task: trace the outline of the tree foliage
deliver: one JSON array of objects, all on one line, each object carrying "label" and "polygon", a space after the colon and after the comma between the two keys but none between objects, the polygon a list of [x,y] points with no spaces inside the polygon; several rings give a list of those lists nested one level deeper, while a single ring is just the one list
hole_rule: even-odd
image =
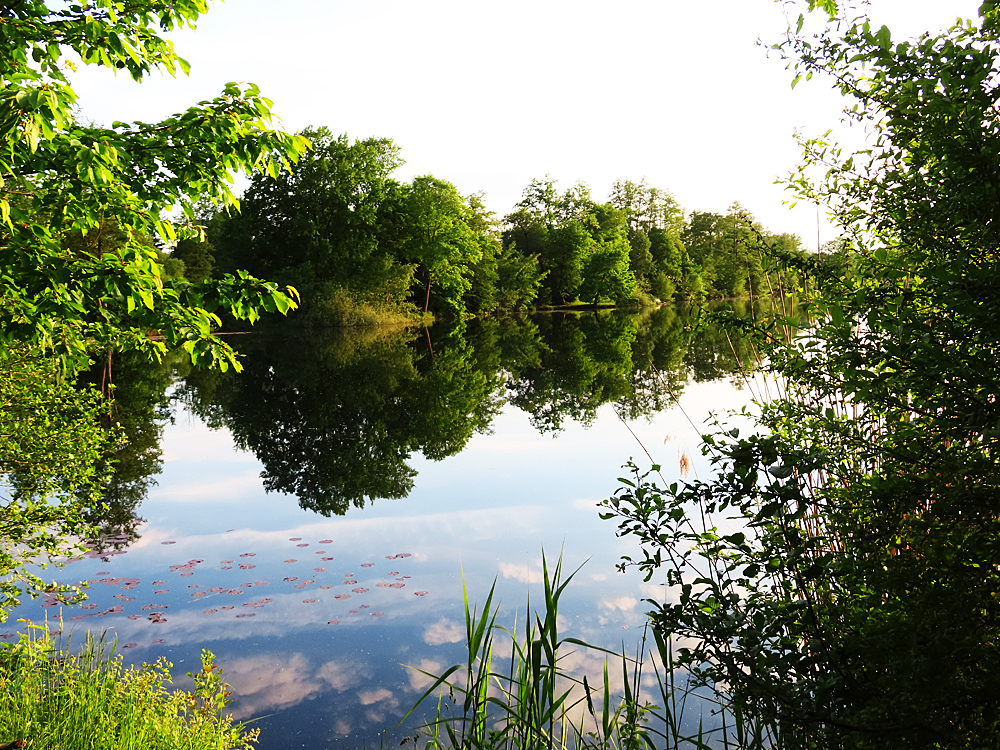
[{"label": "tree foliage", "polygon": [[[213,427],[227,427],[240,447],[254,453],[261,462],[265,489],[295,496],[302,507],[323,514],[343,514],[382,498],[402,499],[411,492],[415,475],[409,459],[418,452],[430,460],[441,460],[462,450],[474,434],[488,431],[504,400],[525,411],[536,429],[557,432],[571,419],[590,424],[602,406],[612,404],[630,418],[648,417],[671,402],[671,394],[681,393],[689,381],[724,376],[749,364],[749,350],[737,341],[735,352],[721,329],[695,325],[699,311],[663,307],[641,315],[608,310],[580,315],[553,313],[535,321],[515,317],[481,318],[448,326],[439,324],[418,333],[402,328],[312,330],[306,335],[283,331],[279,337],[255,336],[245,344],[245,370],[238,374],[196,369],[186,374],[177,392]],[[140,447],[150,424],[142,417],[155,402],[143,385],[156,377],[155,370],[137,378],[137,385],[126,389],[139,413],[120,420],[132,429],[126,469],[140,466],[131,449]],[[112,486],[138,487],[137,474],[128,473]]]},{"label": "tree foliage", "polygon": [[[978,24],[962,23],[947,31],[900,42],[862,16],[844,17],[811,36],[792,31],[780,48],[800,76],[826,73],[853,102],[847,115],[870,129],[871,143],[861,153],[847,154],[826,138],[805,141],[805,163],[791,183],[805,197],[826,202],[857,249],[856,274],[818,273],[819,290],[805,301],[814,324],[794,340],[781,339],[776,328],[761,330],[760,343],[789,396],[762,405],[756,435],[721,430],[705,440],[719,473],[712,480],[661,487],[639,472],[606,507],[644,546],[636,562],[650,574],[662,567],[677,596],[652,614],[656,628],[687,639],[680,657],[733,708],[773,724],[784,747],[861,748],[975,748],[995,746],[1000,730],[1000,569],[1000,406],[1000,331],[997,321],[997,176],[1000,172],[1000,122],[996,118],[999,17],[993,3],[985,3]],[[698,526],[690,508],[701,514],[725,514],[739,521]]]},{"label": "tree foliage", "polygon": [[[805,256],[788,235],[770,236],[737,204],[725,216],[694,212],[689,222],[671,194],[642,182],[616,181],[609,202],[598,202],[582,182],[560,192],[553,179],[534,180],[526,187],[521,200],[499,225],[479,194],[464,196],[450,183],[432,175],[421,175],[404,184],[391,175],[402,164],[397,147],[388,139],[349,140],[320,127],[306,132],[313,142],[313,151],[275,181],[259,174],[247,192],[241,213],[215,213],[206,220],[220,270],[241,268],[294,285],[304,293],[304,318],[319,324],[339,325],[432,313],[455,319],[474,314],[506,313],[535,306],[602,305],[635,306],[663,301],[773,294],[797,280],[790,266],[769,269],[782,279],[775,289],[764,288],[764,258],[753,247],[758,234],[783,244],[786,255],[798,254],[798,267],[808,272]],[[684,247],[691,239],[695,253]]]},{"label": "tree foliage", "polygon": [[[75,57],[85,63],[123,71],[138,81],[157,68],[172,74],[188,69],[162,32],[193,25],[207,6],[205,0],[139,0],[135,2],[47,3],[42,0],[23,0],[0,8],[0,268],[0,336],[4,342],[27,341],[63,356],[83,354],[91,345],[142,350],[157,358],[174,345],[183,347],[193,359],[225,366],[237,363],[232,348],[211,334],[219,311],[254,321],[261,310],[285,312],[294,306],[294,294],[245,274],[230,275],[198,286],[161,279],[155,253],[142,239],[151,234],[172,241],[176,229],[164,215],[179,205],[188,215],[200,196],[224,205],[237,204],[230,187],[232,172],[257,169],[275,176],[308,147],[306,139],[270,129],[270,102],[253,86],[227,84],[220,96],[157,123],[114,123],[109,127],[85,125],[74,116],[75,94],[65,73]],[[122,243],[73,248],[63,241],[74,234],[85,237],[109,225],[122,235]],[[161,332],[163,340],[148,337],[149,330]]]},{"label": "tree foliage", "polygon": [[102,453],[110,448],[111,435],[94,428],[106,408],[97,390],[80,390],[60,379],[54,361],[24,346],[0,349],[0,471],[0,593],[0,622],[5,620],[9,609],[16,604],[22,592],[57,591],[74,594],[71,588],[50,586],[28,568],[40,555],[55,559],[77,551],[87,527],[85,509],[99,506],[100,499],[95,489],[104,478],[99,472]]},{"label": "tree foliage", "polygon": [[76,116],[77,98],[66,73],[82,63],[122,71],[138,82],[153,71],[188,71],[165,34],[194,24],[207,7],[207,0],[95,0],[85,3],[20,0],[0,5],[0,397],[0,467],[5,495],[0,503],[0,617],[24,588],[34,596],[45,584],[25,568],[39,557],[53,559],[93,530],[88,522],[101,512],[99,488],[106,483],[103,463],[119,433],[101,431],[101,391],[68,385],[96,352],[134,351],[155,359],[176,348],[193,362],[240,369],[234,350],[214,334],[222,313],[253,322],[264,311],[286,312],[296,306],[297,293],[240,271],[197,283],[162,274],[160,244],[176,240],[179,227],[166,216],[178,206],[189,220],[199,199],[236,207],[231,185],[234,172],[257,170],[275,177],[310,146],[306,138],[271,129],[271,103],[252,85],[227,84],[219,96],[159,122],[114,122],[109,126],[86,124]]},{"label": "tree foliage", "polygon": [[461,316],[465,311],[465,301],[471,291],[474,268],[484,257],[479,235],[471,226],[475,222],[472,211],[465,198],[449,182],[428,175],[416,177],[411,184],[397,186],[391,200],[384,205],[384,213],[393,235],[389,240],[398,258],[411,262],[416,270],[416,279],[427,282],[423,304],[424,313],[429,309],[432,287],[436,287],[442,301],[454,315]]},{"label": "tree foliage", "polygon": [[577,184],[559,195],[553,180],[542,181],[535,180],[525,189],[521,202],[505,219],[504,244],[538,258],[539,267],[543,273],[540,298],[543,303],[562,305],[574,302],[579,298],[595,305],[602,301],[624,304],[634,300],[638,290],[630,258],[631,249],[627,239],[627,215],[610,204],[598,204],[591,197],[589,189],[584,184]]},{"label": "tree foliage", "polygon": [[183,271],[181,275],[191,283],[200,283],[212,277],[215,269],[214,248],[208,241],[201,241],[191,238],[186,238],[178,241],[169,257],[181,263]]},{"label": "tree foliage", "polygon": [[478,196],[461,196],[452,184],[431,175],[417,176],[409,185],[395,180],[391,175],[403,162],[390,139],[349,140],[346,135],[334,136],[325,127],[308,131],[314,149],[287,174],[274,181],[258,175],[247,192],[241,214],[224,215],[209,231],[225,263],[301,285],[305,299],[304,314],[318,322],[343,323],[349,306],[405,316],[427,309],[453,316],[495,309],[501,264],[517,284],[505,291],[516,305],[532,298],[531,270],[502,257],[493,222]]},{"label": "tree foliage", "polygon": [[[552,180],[534,180],[524,191],[522,200],[505,219],[504,244],[536,257],[544,275],[538,297],[543,304],[564,305],[576,302],[625,304],[651,298],[658,300],[720,298],[779,293],[782,288],[791,288],[803,277],[814,272],[804,252],[790,235],[771,235],[746,211],[735,203],[725,215],[694,211],[687,218],[671,194],[642,182],[618,181],[613,185],[610,202],[596,203],[585,185],[577,185],[560,194]],[[772,264],[759,249],[760,239],[769,245],[780,244],[787,259],[783,265]],[[775,283],[766,287],[765,264]]]}]

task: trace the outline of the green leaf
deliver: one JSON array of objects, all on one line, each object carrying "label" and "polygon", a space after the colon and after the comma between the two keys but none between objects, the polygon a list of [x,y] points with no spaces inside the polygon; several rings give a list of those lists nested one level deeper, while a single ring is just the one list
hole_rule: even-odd
[{"label": "green leaf", "polygon": [[770,467],[767,470],[770,475],[778,479],[784,479],[792,475],[795,471],[794,467],[787,465],[780,465],[776,466]]},{"label": "green leaf", "polygon": [[891,48],[891,33],[887,26],[883,25],[877,33],[877,38],[880,48],[885,51],[889,51]]}]

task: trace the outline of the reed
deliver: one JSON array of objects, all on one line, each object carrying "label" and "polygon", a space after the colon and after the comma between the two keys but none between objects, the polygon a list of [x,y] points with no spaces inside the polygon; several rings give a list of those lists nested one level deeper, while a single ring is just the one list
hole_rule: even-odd
[{"label": "reed", "polygon": [[202,651],[201,672],[191,675],[195,687],[190,691],[170,689],[170,663],[162,658],[155,663],[125,668],[121,656],[114,653],[114,643],[88,635],[81,649],[73,653],[68,642],[60,648],[47,625],[30,624],[18,642],[0,649],[0,743],[22,741],[32,750],[251,750],[259,732],[234,721],[224,712],[229,693],[211,652]]},{"label": "reed", "polygon": [[[577,571],[563,578],[561,557],[551,571],[543,554],[543,603],[535,612],[529,599],[523,624],[509,629],[497,623],[499,607],[494,605],[495,581],[481,610],[470,602],[463,579],[466,631],[466,660],[437,674],[416,669],[433,680],[406,717],[427,700],[438,700],[434,719],[419,728],[411,741],[423,748],[461,748],[465,750],[632,750],[643,748],[668,748],[672,750],[718,750],[773,747],[773,737],[761,723],[733,713],[732,708],[693,692],[684,672],[675,668],[672,643],[654,628],[648,628],[634,656],[614,652],[559,633],[558,616],[560,598]],[[577,648],[601,654],[605,666],[596,683],[587,675],[574,674],[563,667],[564,659]],[[498,636],[511,638],[509,647],[498,645]],[[654,637],[647,652],[648,632]],[[610,668],[617,661],[621,672]]]}]

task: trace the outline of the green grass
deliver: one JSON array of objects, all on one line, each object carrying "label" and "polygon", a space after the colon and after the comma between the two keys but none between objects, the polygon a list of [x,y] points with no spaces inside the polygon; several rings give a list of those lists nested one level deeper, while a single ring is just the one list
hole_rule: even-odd
[{"label": "green grass", "polygon": [[228,692],[212,652],[202,651],[202,671],[190,675],[196,684],[191,692],[171,689],[170,663],[165,660],[126,668],[119,655],[114,654],[114,645],[88,637],[80,651],[72,652],[68,643],[60,649],[46,626],[29,624],[28,632],[16,643],[0,648],[0,744],[22,739],[29,750],[251,750],[258,730],[249,730],[225,714]]},{"label": "green grass", "polygon": [[[573,638],[560,637],[557,624],[560,598],[576,572],[562,580],[561,559],[551,572],[543,555],[543,607],[534,613],[529,602],[521,632],[497,624],[498,607],[494,607],[495,582],[481,611],[470,604],[464,585],[467,662],[454,665],[437,675],[417,669],[433,681],[414,707],[437,695],[436,719],[419,728],[412,740],[418,747],[478,750],[637,750],[641,748],[668,748],[672,750],[760,750],[782,747],[775,727],[734,713],[731,708],[705,698],[694,699],[686,674],[674,668],[672,642],[649,625],[653,643],[647,654],[644,639],[635,656],[614,653]],[[603,674],[594,679],[564,667],[567,658],[578,649],[599,654],[604,660]]]}]

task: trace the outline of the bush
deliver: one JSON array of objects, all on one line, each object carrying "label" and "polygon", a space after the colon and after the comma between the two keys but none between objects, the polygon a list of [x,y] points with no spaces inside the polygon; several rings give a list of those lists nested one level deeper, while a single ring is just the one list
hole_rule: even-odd
[{"label": "bush", "polygon": [[[858,251],[856,275],[819,274],[818,289],[802,298],[811,322],[796,338],[784,337],[791,320],[747,325],[783,396],[760,404],[753,434],[718,428],[703,444],[717,468],[712,480],[667,485],[636,469],[605,513],[642,544],[635,562],[649,574],[664,569],[676,596],[651,614],[660,634],[686,638],[678,658],[726,705],[780,726],[780,746],[792,748],[988,748],[1000,737],[1000,490],[1000,310],[997,305],[1000,126],[995,113],[1000,15],[993,2],[982,5],[980,25],[960,24],[942,34],[894,44],[888,28],[872,29],[867,18],[841,19],[812,38],[791,34],[784,48],[801,74],[830,73],[843,93],[858,102],[847,114],[872,129],[870,148],[849,156],[824,139],[806,141],[806,163],[792,183],[804,197],[826,202]],[[825,172],[817,183],[805,177],[816,166]]]},{"label": "bush", "polygon": [[162,658],[153,664],[124,668],[120,655],[113,654],[113,647],[89,637],[79,653],[58,647],[46,626],[29,624],[28,632],[22,635],[17,643],[0,648],[0,740],[24,740],[32,750],[130,750],[138,748],[145,750],[251,750],[260,730],[250,730],[224,713],[229,693],[211,651],[202,651],[202,671],[193,675],[194,690],[169,690],[171,664]]}]

